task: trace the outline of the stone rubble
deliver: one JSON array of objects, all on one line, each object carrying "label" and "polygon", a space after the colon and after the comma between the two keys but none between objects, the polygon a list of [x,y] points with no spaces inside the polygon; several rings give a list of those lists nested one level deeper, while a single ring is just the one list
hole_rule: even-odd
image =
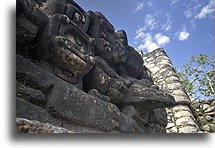
[{"label": "stone rubble", "polygon": [[215,99],[210,99],[208,100],[203,100],[197,101],[193,100],[192,103],[192,104],[195,109],[197,113],[199,122],[201,123],[200,128],[202,132],[214,133],[215,131]]}]

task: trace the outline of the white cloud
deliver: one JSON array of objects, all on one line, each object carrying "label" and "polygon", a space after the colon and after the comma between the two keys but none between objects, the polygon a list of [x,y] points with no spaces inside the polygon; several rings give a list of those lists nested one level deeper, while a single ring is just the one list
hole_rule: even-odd
[{"label": "white cloud", "polygon": [[197,13],[198,15],[200,11],[203,4],[203,1],[197,1],[193,0],[189,3],[184,3],[184,6],[186,9],[183,13],[186,18],[189,19],[191,29],[194,30],[196,29]]},{"label": "white cloud", "polygon": [[138,47],[138,49],[145,50],[148,52],[150,52],[160,47],[155,43],[150,40],[147,40],[143,43],[145,44],[140,44]]},{"label": "white cloud", "polygon": [[210,39],[210,41],[214,41],[214,36],[210,34],[208,35]]},{"label": "white cloud", "polygon": [[167,19],[166,23],[164,23],[161,27],[161,29],[165,31],[169,31],[172,27],[172,22],[168,16]]},{"label": "white cloud", "polygon": [[180,41],[187,40],[190,34],[188,32],[184,31],[180,32],[179,33],[178,38]]},{"label": "white cloud", "polygon": [[171,0],[171,3],[170,3],[172,6],[176,4],[179,0]]},{"label": "white cloud", "polygon": [[191,3],[187,6],[187,8],[184,12],[184,16],[185,14],[186,18],[191,18],[195,16],[196,14],[197,16],[197,12],[198,14],[200,7],[203,5],[201,4]]},{"label": "white cloud", "polygon": [[178,40],[182,41],[187,40],[188,40],[188,39],[190,35],[191,34],[187,32],[186,29],[185,25],[183,25],[183,29],[180,31],[179,31],[176,33],[174,34],[177,36]]},{"label": "white cloud", "polygon": [[143,32],[138,32],[135,37],[135,40],[137,40],[137,39],[145,37],[145,33]]},{"label": "white cloud", "polygon": [[188,10],[184,11],[184,15],[188,18],[191,18],[193,16],[193,12],[192,9],[186,9]]},{"label": "white cloud", "polygon": [[201,9],[200,13],[198,13],[195,17],[195,18],[199,18],[200,19],[204,18],[209,14],[210,14],[214,12],[214,8],[215,6],[214,5],[215,1],[214,0],[210,0],[209,4],[204,7]]},{"label": "white cloud", "polygon": [[155,29],[157,24],[155,16],[152,14],[148,14],[145,16],[144,27],[146,29],[152,30]]},{"label": "white cloud", "polygon": [[144,33],[143,31],[139,31],[142,29],[140,27],[136,32],[137,35],[136,35],[135,39],[141,39],[140,42],[140,43],[137,48],[138,49],[140,49],[144,51],[149,52],[154,51],[152,50],[156,49],[160,47],[154,42],[153,43],[153,39],[151,33]]},{"label": "white cloud", "polygon": [[134,9],[133,13],[139,11],[144,7],[144,3],[139,3],[141,2],[137,3],[135,10]]},{"label": "white cloud", "polygon": [[137,34],[141,32],[143,32],[147,30],[151,30],[156,29],[157,25],[156,15],[158,14],[146,14],[144,18],[144,23],[143,27],[138,27],[137,32],[136,30],[136,34]]},{"label": "white cloud", "polygon": [[154,35],[150,33],[145,33],[143,29],[139,27],[136,32],[135,40],[138,42],[135,42],[140,44],[138,45],[137,49],[140,49],[147,52],[150,52],[158,48],[160,47],[158,46],[163,46],[168,43],[170,42],[169,36],[168,38],[167,36],[160,34],[162,33],[158,33]]},{"label": "white cloud", "polygon": [[148,6],[153,7],[153,5],[151,1],[148,1],[147,4]]},{"label": "white cloud", "polygon": [[169,36],[168,38],[167,36],[160,34],[162,33],[157,33],[159,34],[155,34],[155,39],[158,45],[164,45],[170,42]]}]

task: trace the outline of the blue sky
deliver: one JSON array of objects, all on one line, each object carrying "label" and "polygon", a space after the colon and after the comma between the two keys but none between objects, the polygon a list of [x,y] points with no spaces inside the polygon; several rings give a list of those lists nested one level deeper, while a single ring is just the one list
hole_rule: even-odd
[{"label": "blue sky", "polygon": [[142,51],[146,53],[151,51],[159,47],[164,48],[173,63],[173,65],[181,69],[183,64],[187,62],[189,58],[193,55],[206,54],[210,56],[214,56],[214,6],[215,0],[89,0],[74,0],[86,11],[90,10],[102,12],[111,23],[112,23],[116,30],[120,30],[122,29],[126,31],[128,36],[129,44],[136,49],[142,49]]}]

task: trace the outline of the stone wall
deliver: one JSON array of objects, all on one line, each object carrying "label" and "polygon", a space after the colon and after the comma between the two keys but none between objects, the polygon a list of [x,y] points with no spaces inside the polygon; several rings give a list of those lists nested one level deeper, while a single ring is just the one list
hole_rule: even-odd
[{"label": "stone wall", "polygon": [[[183,87],[176,73],[170,60],[163,49],[157,49],[150,53],[146,54],[136,50],[128,44],[126,32],[122,30],[116,32],[113,26],[102,13],[89,11],[85,12],[78,4],[71,0],[17,0],[17,7],[16,40],[17,44],[16,71],[16,114],[17,132],[36,133],[166,133],[194,133],[199,132],[200,123],[198,117],[201,113],[196,114],[195,109],[192,107],[190,99]],[[206,111],[208,116],[204,116],[209,121],[214,123],[214,111],[210,112],[208,107]],[[202,124],[207,128],[212,125]],[[210,102],[212,106],[215,102]]]},{"label": "stone wall", "polygon": [[192,105],[195,109],[197,113],[199,120],[201,124],[200,129],[202,130],[200,131],[214,133],[215,131],[215,99],[210,99],[208,100],[192,101]]},{"label": "stone wall", "polygon": [[167,132],[170,133],[195,133],[199,131],[199,124],[196,119],[196,115],[195,111],[191,105],[191,103],[190,99],[182,85],[176,73],[170,60],[163,49],[158,49],[146,54],[142,54],[143,60],[144,60],[144,64],[148,69],[151,76],[156,85],[163,91],[173,96],[176,102],[175,106],[171,108],[167,108],[168,120],[168,124],[166,128]]},{"label": "stone wall", "polygon": [[[71,0],[30,0],[17,0],[16,27],[16,41],[17,45],[16,54],[16,102],[17,132],[40,132],[40,128],[45,129],[41,132],[47,131],[53,133],[60,131],[79,133],[166,133],[165,128],[167,124],[167,114],[165,108],[174,106],[175,102],[174,98],[166,92],[159,90],[147,73],[147,69],[143,64],[144,61],[134,48],[128,45],[126,32],[122,30],[116,32],[113,26],[102,13],[89,11],[85,12],[78,4]],[[52,131],[53,128],[58,130]]]}]

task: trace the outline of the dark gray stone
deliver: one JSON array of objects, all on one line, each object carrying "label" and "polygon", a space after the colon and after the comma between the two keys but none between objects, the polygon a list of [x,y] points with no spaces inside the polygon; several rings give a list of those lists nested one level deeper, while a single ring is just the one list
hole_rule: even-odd
[{"label": "dark gray stone", "polygon": [[[117,129],[121,131],[120,125],[128,124],[124,117],[122,117],[121,113],[118,108],[114,105],[92,96],[86,93],[74,86],[54,76],[32,63],[28,60],[20,56],[17,56],[17,72],[19,75],[19,77],[23,76],[23,81],[25,81],[25,85],[32,86],[36,89],[40,89],[45,90],[48,88],[50,88],[46,96],[48,101],[47,104],[47,109],[52,116],[78,124],[82,124],[104,131],[109,132],[113,130]],[[26,115],[22,111],[25,108],[19,108],[19,106],[23,106],[18,104],[17,111],[23,113],[18,113],[17,116]],[[127,131],[122,131],[122,132],[133,131],[128,127],[123,129]],[[43,119],[37,118],[40,122]],[[30,113],[29,115],[37,113]],[[20,79],[19,82],[23,82]],[[27,107],[28,105],[22,105]]]},{"label": "dark gray stone", "polygon": [[122,101],[127,104],[132,104],[139,109],[148,111],[152,110],[156,108],[170,107],[174,105],[175,103],[175,101],[173,97],[168,94],[167,94],[152,87],[151,88],[152,84],[150,81],[143,79],[133,83],[129,89],[129,93],[125,100]]},{"label": "dark gray stone", "polygon": [[[37,120],[41,122],[50,122],[54,125],[66,128],[78,133],[87,132],[142,132],[146,133],[155,132],[163,132],[166,121],[165,111],[156,108],[170,107],[174,104],[174,99],[169,95],[162,92],[153,82],[149,70],[144,66],[144,62],[141,55],[132,47],[128,45],[126,32],[122,30],[115,32],[113,25],[110,23],[102,13],[90,11],[86,12],[77,4],[71,0],[31,0],[17,0],[17,66],[16,72],[17,90],[17,117]],[[161,59],[166,56],[161,52],[154,52],[154,56],[160,56]],[[153,71],[154,75],[158,71]]]}]

